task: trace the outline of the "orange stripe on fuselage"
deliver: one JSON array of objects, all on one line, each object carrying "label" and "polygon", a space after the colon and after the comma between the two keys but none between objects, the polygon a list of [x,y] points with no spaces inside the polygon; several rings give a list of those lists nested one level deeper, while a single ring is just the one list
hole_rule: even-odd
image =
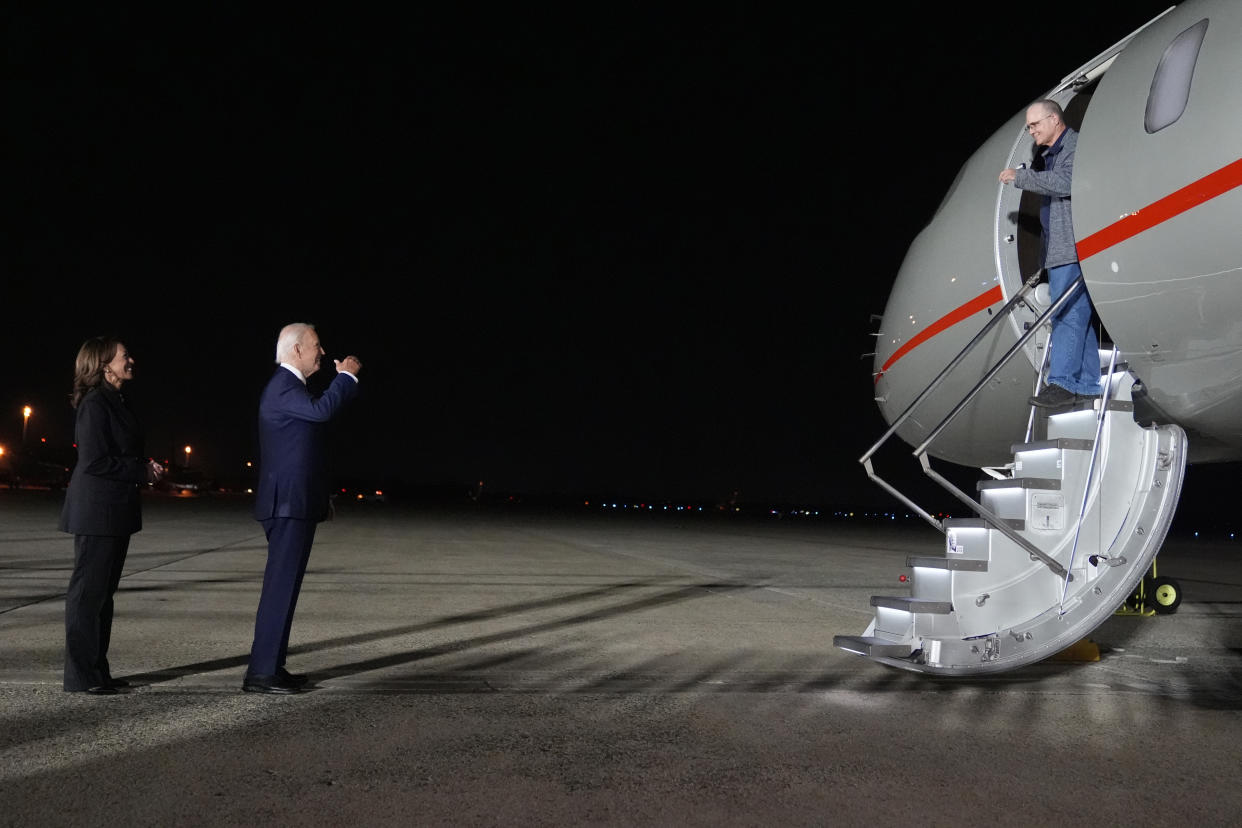
[{"label": "orange stripe on fuselage", "polygon": [[1096,232],[1076,244],[1080,262],[1090,257],[1207,201],[1242,185],[1242,158],[1180,189]]},{"label": "orange stripe on fuselage", "polygon": [[895,351],[884,364],[875,379],[876,384],[890,367],[907,353],[924,342],[952,326],[1004,299],[1002,287],[998,285],[960,306],[937,320],[917,334]]},{"label": "orange stripe on fuselage", "polygon": [[[1076,246],[1080,262],[1195,207],[1242,185],[1242,158],[1162,198],[1079,241]],[[946,329],[1003,298],[1001,287],[997,286],[947,314],[914,337],[891,355],[876,376],[875,383],[902,357],[911,350]]]}]

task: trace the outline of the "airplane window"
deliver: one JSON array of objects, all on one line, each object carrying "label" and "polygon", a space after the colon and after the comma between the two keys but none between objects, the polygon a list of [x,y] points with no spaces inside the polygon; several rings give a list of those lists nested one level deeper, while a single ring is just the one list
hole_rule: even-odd
[{"label": "airplane window", "polygon": [[1145,128],[1148,133],[1154,133],[1176,122],[1182,115],[1187,105],[1195,66],[1209,21],[1205,18],[1179,34],[1166,49],[1155,72],[1147,104],[1145,119]]}]

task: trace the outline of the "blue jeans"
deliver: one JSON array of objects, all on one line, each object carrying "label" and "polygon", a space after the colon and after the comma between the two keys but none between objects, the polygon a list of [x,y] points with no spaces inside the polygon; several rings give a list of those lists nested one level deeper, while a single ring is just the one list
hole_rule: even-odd
[{"label": "blue jeans", "polygon": [[[1053,317],[1049,362],[1048,381],[1074,393],[1085,395],[1097,395],[1101,393],[1101,373],[1097,335],[1090,326],[1092,311],[1090,300],[1084,285],[1077,295]],[[1080,265],[1076,262],[1048,269],[1049,284],[1052,301],[1056,301],[1081,274]]]}]

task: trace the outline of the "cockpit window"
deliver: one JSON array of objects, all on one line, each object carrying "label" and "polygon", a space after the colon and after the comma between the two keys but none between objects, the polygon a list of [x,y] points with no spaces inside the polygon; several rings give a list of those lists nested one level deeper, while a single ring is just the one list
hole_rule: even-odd
[{"label": "cockpit window", "polygon": [[1187,106],[1196,63],[1209,21],[1205,18],[1177,35],[1164,52],[1153,78],[1145,113],[1145,128],[1148,133],[1154,133],[1176,122],[1183,114]]}]

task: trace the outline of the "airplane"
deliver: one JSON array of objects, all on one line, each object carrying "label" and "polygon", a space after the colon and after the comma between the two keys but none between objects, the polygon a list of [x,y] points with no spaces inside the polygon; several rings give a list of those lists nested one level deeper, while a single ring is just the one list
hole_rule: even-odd
[{"label": "airplane", "polygon": [[[1059,102],[1079,136],[1071,189],[1074,234],[1085,285],[1110,348],[1100,350],[1104,396],[1045,413],[1027,402],[1040,386],[1054,305],[1040,276],[1039,196],[999,183],[998,172],[1032,162],[1034,146],[1025,125],[1025,105],[967,159],[927,227],[913,240],[893,286],[876,335],[874,392],[889,431],[861,459],[868,475],[946,536],[944,555],[911,558],[911,595],[872,597],[875,617],[861,635],[837,635],[835,646],[890,666],[945,676],[995,673],[1039,661],[1081,640],[1143,586],[1164,590],[1163,598],[1177,601],[1175,581],[1156,582],[1148,575],[1176,508],[1186,464],[1242,460],[1242,176],[1242,112],[1234,86],[1242,76],[1242,5],[1233,0],[1188,0],[1168,10],[1066,76],[1043,97]],[[876,451],[893,436],[910,444],[923,471],[978,516],[939,521],[875,469]],[[976,496],[962,491],[933,466],[932,458],[983,470]]]}]

